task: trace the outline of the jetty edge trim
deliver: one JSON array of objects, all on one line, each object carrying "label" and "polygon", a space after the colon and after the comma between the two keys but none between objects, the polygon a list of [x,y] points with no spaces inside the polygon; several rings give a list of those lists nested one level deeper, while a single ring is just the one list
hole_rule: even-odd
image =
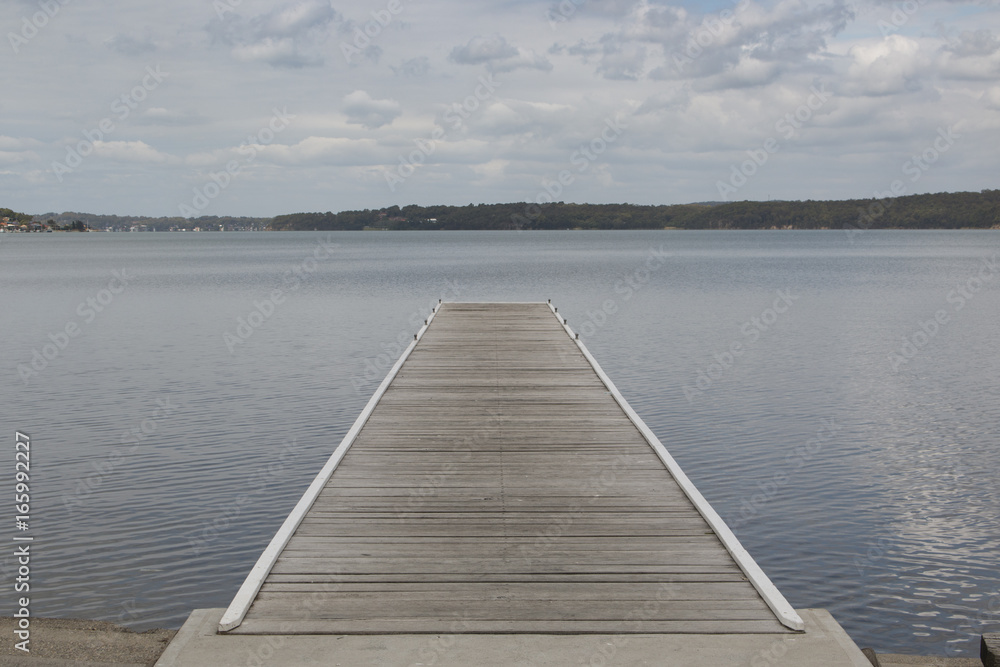
[{"label": "jetty edge trim", "polygon": [[713,530],[762,598],[783,625],[798,632],[805,632],[804,621],[742,545],[737,537],[687,476],[665,447],[629,404],[584,344],[568,325],[562,316],[549,301],[548,306],[563,328],[579,348],[616,401],[651,446],[681,488]]},{"label": "jetty edge trim", "polygon": [[280,555],[364,426],[382,397],[444,304],[439,302],[418,332],[380,384],[354,423],[283,523],[256,563],[220,620],[217,632],[224,633],[234,629],[240,625]]}]

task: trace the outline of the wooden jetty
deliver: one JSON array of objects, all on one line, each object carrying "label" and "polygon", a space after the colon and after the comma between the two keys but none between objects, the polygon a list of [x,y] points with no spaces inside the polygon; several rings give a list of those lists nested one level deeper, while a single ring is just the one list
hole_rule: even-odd
[{"label": "wooden jetty", "polygon": [[233,634],[541,633],[546,634],[678,633],[693,634],[789,633],[802,630],[804,623],[617,390],[554,307],[544,303],[446,303],[439,306],[394,367],[258,561],[219,623],[219,631]]}]

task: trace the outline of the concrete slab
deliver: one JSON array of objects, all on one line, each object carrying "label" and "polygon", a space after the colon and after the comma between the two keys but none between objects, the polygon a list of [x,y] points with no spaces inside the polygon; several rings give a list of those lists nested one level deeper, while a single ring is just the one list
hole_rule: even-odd
[{"label": "concrete slab", "polygon": [[923,656],[899,654],[878,654],[880,667],[982,667],[983,663],[979,659],[973,658],[952,658],[936,656]]},{"label": "concrete slab", "polygon": [[987,633],[982,635],[981,640],[981,661],[985,667],[1000,667],[1000,633]]},{"label": "concrete slab", "polygon": [[685,634],[621,635],[454,634],[450,635],[222,635],[216,633],[224,609],[195,610],[156,663],[157,667],[239,666],[244,667],[318,666],[437,667],[569,667],[617,665],[671,667],[727,666],[768,667],[871,667],[868,660],[831,615],[823,609],[798,610],[807,627],[805,633],[787,634],[696,635]]}]

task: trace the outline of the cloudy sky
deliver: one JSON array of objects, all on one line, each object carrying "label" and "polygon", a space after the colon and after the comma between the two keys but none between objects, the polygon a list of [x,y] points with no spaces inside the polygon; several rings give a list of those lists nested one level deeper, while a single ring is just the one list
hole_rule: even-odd
[{"label": "cloudy sky", "polygon": [[0,6],[3,93],[0,97],[0,205],[31,213],[66,210],[143,215],[259,215],[435,203],[456,204],[556,200],[580,202],[660,204],[749,199],[830,199],[874,196],[896,186],[897,194],[1000,188],[1000,1],[765,0],[690,2],[679,0],[477,0],[362,0],[349,3],[326,0],[129,0],[5,0]]}]

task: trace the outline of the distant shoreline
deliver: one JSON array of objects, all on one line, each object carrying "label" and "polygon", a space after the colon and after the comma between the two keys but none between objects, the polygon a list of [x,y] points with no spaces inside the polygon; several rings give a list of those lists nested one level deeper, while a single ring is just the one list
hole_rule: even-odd
[{"label": "distant shoreline", "polygon": [[870,229],[930,230],[1000,229],[1000,189],[977,192],[921,194],[892,197],[887,191],[869,199],[817,201],[771,201],[711,202],[671,205],[540,203],[513,203],[458,206],[433,205],[425,206],[410,205],[350,211],[299,213],[265,217],[202,216],[197,218],[102,215],[75,212],[51,213],[31,216],[0,208],[2,215],[20,224],[64,227],[78,223],[92,230],[145,231],[195,230],[206,231],[324,231],[545,230],[800,230],[825,229],[861,233]]},{"label": "distant shoreline", "polygon": [[[240,233],[293,233],[320,232],[324,231],[333,233],[370,232],[443,232],[470,231],[518,233],[523,231],[542,232],[589,232],[596,231],[635,232],[639,231],[648,232],[688,232],[701,231],[718,232],[741,231],[766,232],[807,231],[818,232],[823,231],[844,232],[844,229],[783,227],[759,228],[693,229],[670,227],[659,229],[642,228],[630,229],[592,229],[574,228],[517,230],[478,229],[425,230],[398,230],[379,228],[368,228],[360,230],[278,229],[252,230],[237,230],[221,232],[229,234]],[[916,228],[887,227],[866,229],[862,231],[1000,231],[1000,226],[993,227],[938,227]],[[138,233],[153,233],[164,234],[183,233],[187,234],[204,233],[210,234],[219,233],[219,230],[204,230],[181,229],[169,231],[143,230]],[[97,229],[87,229],[83,233],[130,233]],[[82,233],[78,231],[62,230],[53,230],[49,233],[72,235]],[[11,234],[34,233],[39,232],[6,232]]]}]

